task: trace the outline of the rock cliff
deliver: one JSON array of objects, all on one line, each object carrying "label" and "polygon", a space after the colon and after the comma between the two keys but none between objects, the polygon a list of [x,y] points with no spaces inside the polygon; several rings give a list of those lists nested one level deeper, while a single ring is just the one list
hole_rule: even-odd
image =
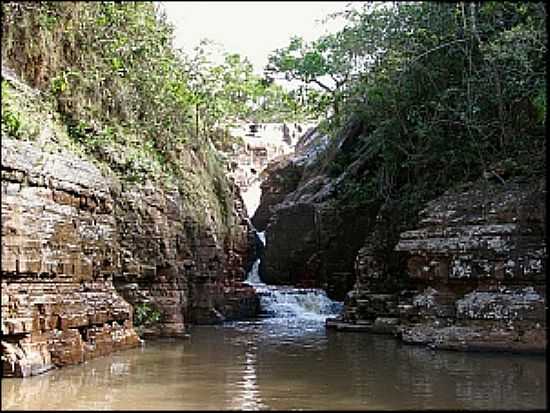
[{"label": "rock cliff", "polygon": [[309,129],[297,143],[295,153],[269,166],[265,172],[266,177],[262,184],[262,192],[260,205],[252,220],[257,227],[266,231],[266,246],[259,273],[265,282],[275,284],[290,284],[307,287],[320,287],[325,289],[330,298],[342,300],[354,283],[353,269],[356,254],[363,242],[371,222],[375,219],[376,210],[368,206],[337,203],[334,198],[346,173],[335,175],[330,172],[330,162],[339,152],[342,146],[353,146],[352,142],[358,132],[358,125],[352,125],[342,136],[341,140],[332,142],[316,129]]},{"label": "rock cliff", "polygon": [[[193,184],[169,187],[151,178],[141,182],[126,180],[122,174],[115,174],[111,166],[78,150],[54,118],[36,108],[46,104],[42,102],[17,113],[22,122],[36,122],[35,134],[29,134],[28,140],[16,139],[2,125],[2,360],[4,376],[26,376],[39,373],[52,367],[83,362],[88,359],[141,344],[137,332],[144,336],[185,336],[189,323],[211,323],[252,316],[257,312],[258,301],[252,288],[242,283],[245,277],[244,264],[250,257],[253,234],[237,187],[227,184],[228,190],[224,190],[224,176],[208,165],[201,154],[189,154],[196,173],[189,172]],[[12,99],[40,100],[39,94],[34,93],[3,70],[3,94],[8,87]]]},{"label": "rock cliff", "polygon": [[118,262],[116,243],[116,222],[113,212],[113,200],[108,191],[108,182],[94,166],[67,152],[50,154],[25,142],[19,142],[3,135],[2,142],[2,352],[4,376],[26,376],[39,373],[52,367],[82,362],[90,358],[116,350],[138,345],[140,341],[132,325],[132,307],[118,294],[113,285],[113,278]]},{"label": "rock cliff", "polygon": [[[392,252],[393,261],[385,261],[374,241],[383,239],[384,232],[376,231],[367,239],[356,260],[356,284],[347,297],[343,316],[344,324],[328,323],[337,328],[394,334],[407,343],[428,345],[433,348],[460,350],[522,351],[542,354],[546,348],[546,306],[545,182],[539,178],[529,179],[517,177],[504,183],[488,181],[484,178],[461,189],[455,189],[428,203],[420,213],[417,229],[402,232]],[[391,277],[388,267],[399,262],[404,263],[401,278]]]},{"label": "rock cliff", "polygon": [[400,316],[402,321],[401,336],[405,342],[428,344],[433,347],[456,349],[481,349],[544,352],[546,347],[546,306],[545,180],[514,178],[504,183],[487,181],[483,178],[464,191],[450,191],[427,205],[420,213],[419,228],[402,233],[395,250],[407,252],[407,272],[417,291],[410,302],[400,306]]},{"label": "rock cliff", "polygon": [[325,288],[332,297],[346,300],[344,310],[339,319],[328,321],[327,326],[341,330],[393,334],[407,343],[422,344],[435,348],[462,350],[494,350],[544,352],[546,348],[546,307],[545,178],[537,174],[485,174],[476,181],[459,184],[426,204],[406,231],[403,224],[404,207],[395,201],[354,203],[348,196],[350,181],[356,191],[361,189],[361,180],[375,165],[369,165],[362,155],[370,144],[358,123],[350,123],[346,129],[328,145],[320,145],[320,132],[306,133],[294,154],[268,168],[260,206],[254,218],[258,223],[266,222],[266,244],[260,273],[265,282],[300,285],[307,284]]}]

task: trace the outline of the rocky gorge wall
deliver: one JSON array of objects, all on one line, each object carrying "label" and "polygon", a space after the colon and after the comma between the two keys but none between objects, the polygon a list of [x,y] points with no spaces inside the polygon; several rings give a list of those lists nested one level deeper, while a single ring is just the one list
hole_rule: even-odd
[{"label": "rocky gorge wall", "polygon": [[[351,288],[355,280],[353,273],[355,257],[364,240],[367,230],[375,218],[376,210],[369,207],[339,204],[334,201],[335,194],[342,177],[331,177],[324,168],[319,166],[319,160],[328,150],[328,138],[315,129],[311,129],[297,143],[295,153],[269,165],[265,172],[265,178],[261,185],[262,191],[260,204],[252,219],[253,224],[260,230],[265,230],[266,244],[260,268],[260,275],[265,282],[273,284],[289,284],[306,287],[317,287],[325,289],[330,298],[341,300]],[[342,141],[353,138],[356,131],[350,129]]]},{"label": "rocky gorge wall", "polygon": [[[180,187],[169,189],[153,181],[129,182],[118,177],[104,165],[101,169],[90,159],[69,149],[59,142],[66,138],[60,135],[59,128],[52,128],[51,120],[41,123],[35,141],[15,139],[2,131],[2,351],[3,376],[23,377],[42,372],[52,367],[78,363],[114,351],[139,345],[141,336],[186,336],[190,323],[213,323],[252,316],[257,312],[258,301],[252,288],[244,284],[246,261],[250,261],[252,233],[238,189],[233,184],[225,224],[221,224],[214,208],[222,208],[221,201],[205,199],[200,203],[190,200],[189,194]],[[136,311],[146,314],[139,327],[134,325]],[[207,174],[207,169],[196,160],[195,169]],[[157,312],[157,319],[148,319],[147,310]],[[12,81],[16,89],[25,86]]]},{"label": "rocky gorge wall", "polygon": [[113,201],[108,191],[107,183],[96,168],[67,153],[49,154],[28,144],[2,136],[2,363],[4,376],[26,376],[39,373],[55,366],[78,363],[115,350],[139,345],[140,340],[132,326],[132,307],[118,294],[113,285],[113,275],[117,267],[115,220],[113,213]]},{"label": "rocky gorge wall", "polygon": [[451,191],[431,202],[421,211],[419,228],[402,233],[395,250],[407,252],[407,273],[419,292],[412,298],[411,307],[402,305],[400,315],[402,322],[400,333],[404,342],[423,343],[438,348],[461,349],[478,349],[544,352],[546,348],[546,284],[545,179],[514,178],[504,183],[482,179],[463,192]]},{"label": "rocky gorge wall", "polygon": [[543,353],[546,349],[546,244],[545,219],[546,180],[539,176],[506,176],[506,180],[487,174],[476,181],[462,184],[427,203],[421,210],[415,228],[404,231],[398,225],[400,208],[391,204],[371,204],[371,208],[354,206],[336,199],[345,175],[360,174],[366,169],[361,157],[346,167],[341,176],[329,176],[322,157],[334,159],[359,132],[348,129],[348,135],[341,136],[335,144],[315,153],[307,144],[311,137],[304,136],[306,143],[292,156],[268,168],[261,203],[253,222],[265,223],[267,243],[263,255],[261,276],[265,282],[298,285],[305,283],[325,288],[332,297],[344,299],[344,311],[339,318],[327,321],[327,327],[340,330],[392,334],[407,343],[427,345],[433,348],[460,350],[480,350]]}]

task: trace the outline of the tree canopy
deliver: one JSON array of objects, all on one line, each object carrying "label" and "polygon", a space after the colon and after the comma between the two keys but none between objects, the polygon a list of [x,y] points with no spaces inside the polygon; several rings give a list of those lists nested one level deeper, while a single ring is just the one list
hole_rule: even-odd
[{"label": "tree canopy", "polygon": [[324,106],[311,105],[321,115],[327,107],[335,107],[323,123],[326,131],[335,136],[342,133],[342,127],[352,121],[361,123],[363,132],[354,145],[357,152],[344,155],[334,161],[333,174],[344,173],[348,164],[361,157],[369,166],[369,173],[344,183],[348,188],[340,196],[349,196],[361,202],[401,200],[401,204],[413,203],[403,215],[413,214],[421,201],[432,197],[452,184],[475,178],[499,162],[519,173],[540,173],[545,167],[546,65],[547,42],[545,2],[489,2],[469,3],[410,2],[370,3],[360,8],[351,8],[339,14],[347,22],[342,30],[310,42],[295,37],[287,47],[273,51],[266,69],[273,75],[302,80],[308,92],[322,96]]}]

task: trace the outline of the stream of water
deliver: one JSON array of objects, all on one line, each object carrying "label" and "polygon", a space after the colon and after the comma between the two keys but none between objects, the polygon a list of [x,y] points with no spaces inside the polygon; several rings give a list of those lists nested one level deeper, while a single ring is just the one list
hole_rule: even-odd
[{"label": "stream of water", "polygon": [[335,410],[356,409],[367,410],[444,409],[469,410],[544,409],[546,405],[546,366],[544,357],[481,353],[435,352],[421,347],[404,345],[390,337],[325,330],[321,322],[294,319],[283,322],[268,318],[257,321],[232,323],[220,326],[197,326],[192,328],[190,339],[149,341],[141,348],[129,350],[25,379],[2,379],[2,409],[172,410],[235,409],[328,409]]},{"label": "stream of water", "polygon": [[[260,257],[254,263],[245,281],[254,288],[260,299],[260,307],[261,311],[260,316],[265,317],[272,318],[271,322],[276,321],[283,323],[288,323],[297,320],[301,322],[310,320],[323,324],[327,317],[336,315],[340,313],[342,309],[343,303],[334,301],[328,298],[324,290],[315,288],[295,288],[291,286],[285,286],[267,285],[260,278],[259,273]],[[261,242],[265,245],[265,232],[258,232],[257,234]]]},{"label": "stream of water", "polygon": [[196,326],[191,329],[191,339],[169,339],[149,341],[141,348],[129,350],[25,379],[2,379],[2,410],[72,409],[115,410],[247,410],[268,409],[365,410],[450,409],[463,410],[486,409],[495,410],[546,409],[546,358],[541,356],[434,351],[421,347],[404,345],[391,337],[325,330],[324,319],[340,310],[341,303],[331,302],[321,290],[266,285],[258,277],[258,260],[246,279],[260,294],[262,316],[257,320],[228,323],[220,326]]}]

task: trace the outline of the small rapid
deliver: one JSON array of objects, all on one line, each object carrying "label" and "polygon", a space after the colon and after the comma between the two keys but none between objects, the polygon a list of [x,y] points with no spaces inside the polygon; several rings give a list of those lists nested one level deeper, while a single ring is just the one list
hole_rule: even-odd
[{"label": "small rapid", "polygon": [[[288,321],[303,320],[322,323],[329,317],[337,316],[342,310],[343,303],[331,300],[326,294],[324,290],[316,288],[297,288],[289,286],[266,285],[261,279],[259,275],[260,257],[254,263],[246,278],[245,282],[253,287],[260,300],[260,316],[266,318],[271,318]],[[258,237],[265,247],[265,232],[257,232]]]}]

